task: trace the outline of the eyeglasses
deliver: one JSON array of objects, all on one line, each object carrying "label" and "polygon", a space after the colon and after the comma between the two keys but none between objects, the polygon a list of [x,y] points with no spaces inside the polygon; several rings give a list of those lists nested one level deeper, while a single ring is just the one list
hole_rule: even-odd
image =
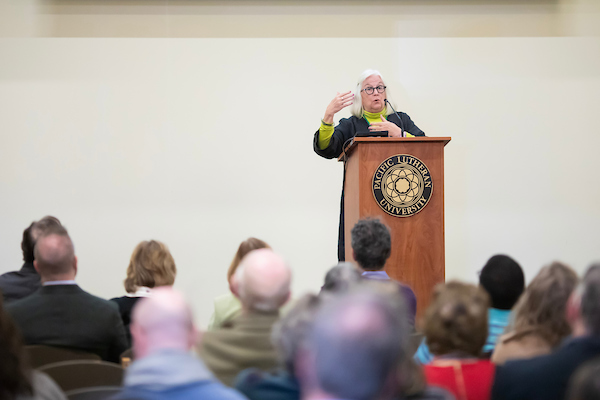
[{"label": "eyeglasses", "polygon": [[361,90],[362,92],[363,90],[366,94],[371,95],[373,94],[376,89],[379,94],[384,92],[386,88],[386,86],[380,85],[376,87],[367,87]]}]

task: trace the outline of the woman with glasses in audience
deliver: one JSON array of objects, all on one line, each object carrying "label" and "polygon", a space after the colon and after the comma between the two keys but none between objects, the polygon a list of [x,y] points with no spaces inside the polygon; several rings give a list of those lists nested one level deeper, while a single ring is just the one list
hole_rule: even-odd
[{"label": "woman with glasses in audience", "polygon": [[437,285],[434,291],[432,302],[425,312],[424,333],[430,350],[435,356],[431,363],[423,367],[428,385],[437,386],[447,390],[453,394],[457,400],[485,400],[490,399],[492,385],[495,373],[495,366],[490,360],[478,358],[486,341],[488,328],[488,310],[490,301],[489,296],[482,287],[456,282]]},{"label": "woman with glasses in audience", "polygon": [[[370,69],[363,72],[360,76],[354,92],[350,91],[337,94],[327,107],[319,128],[314,136],[313,145],[314,150],[318,155],[329,159],[339,157],[354,136],[379,136],[402,137],[425,136],[424,132],[418,128],[408,115],[402,112],[396,112],[387,87],[379,71]],[[344,262],[343,194],[342,198],[338,250],[338,259]],[[340,120],[338,125],[334,127],[334,116],[346,107],[350,107],[351,116]]]},{"label": "woman with glasses in audience", "polygon": [[128,340],[131,346],[131,336],[129,328],[131,320],[131,312],[136,303],[142,298],[150,295],[152,288],[162,286],[173,286],[176,274],[176,267],[175,262],[168,248],[164,243],[153,240],[141,242],[137,245],[132,254],[124,282],[124,286],[127,293],[126,296],[110,299],[117,303],[125,327]]},{"label": "woman with glasses in audience", "polygon": [[569,298],[579,281],[577,274],[568,266],[559,262],[555,262],[541,269],[528,286],[514,308],[512,321],[507,328],[507,333],[500,337],[492,356],[492,361],[497,364],[502,364],[509,360],[529,358],[551,353],[571,332],[571,328],[568,322],[566,309]]}]

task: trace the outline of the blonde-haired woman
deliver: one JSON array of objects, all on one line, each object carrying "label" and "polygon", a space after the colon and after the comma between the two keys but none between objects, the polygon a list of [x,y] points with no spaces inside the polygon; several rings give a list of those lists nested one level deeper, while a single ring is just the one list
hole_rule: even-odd
[{"label": "blonde-haired woman", "polygon": [[[208,328],[211,330],[221,328],[227,322],[238,316],[241,312],[241,303],[230,291],[214,299],[214,311],[211,317]],[[250,237],[239,245],[238,249],[227,271],[227,280],[231,288],[231,278],[235,273],[242,259],[251,251],[270,247],[267,243],[254,237]]]},{"label": "blonde-haired woman", "polygon": [[508,327],[508,333],[500,337],[492,357],[492,361],[497,364],[502,364],[509,360],[528,358],[548,354],[556,348],[564,338],[571,334],[571,328],[566,317],[566,309],[569,297],[577,285],[579,280],[577,274],[568,266],[559,262],[555,262],[541,269],[528,286],[516,305],[513,312],[513,321]]},{"label": "blonde-haired woman", "polygon": [[124,297],[110,299],[117,303],[129,341],[131,345],[131,337],[129,329],[131,313],[132,309],[140,298],[147,297],[150,293],[152,288],[162,286],[173,286],[176,274],[176,267],[175,262],[168,248],[164,243],[153,240],[141,242],[137,245],[132,254],[124,282],[124,286],[127,293]]}]

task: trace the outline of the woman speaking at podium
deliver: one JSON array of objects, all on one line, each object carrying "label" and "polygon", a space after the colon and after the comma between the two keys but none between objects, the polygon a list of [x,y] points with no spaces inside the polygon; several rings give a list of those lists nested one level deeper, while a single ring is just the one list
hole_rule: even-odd
[{"label": "woman speaking at podium", "polygon": [[[327,107],[319,129],[314,135],[313,148],[318,155],[329,159],[339,157],[345,148],[355,136],[378,136],[401,137],[425,136],[424,132],[417,127],[407,114],[400,112],[396,112],[389,96],[389,92],[379,71],[370,69],[364,71],[359,78],[354,93],[350,91],[337,94]],[[338,243],[338,260],[345,261],[344,234],[344,195],[342,190]],[[334,127],[334,114],[349,106],[352,117],[341,119],[338,125]]]}]

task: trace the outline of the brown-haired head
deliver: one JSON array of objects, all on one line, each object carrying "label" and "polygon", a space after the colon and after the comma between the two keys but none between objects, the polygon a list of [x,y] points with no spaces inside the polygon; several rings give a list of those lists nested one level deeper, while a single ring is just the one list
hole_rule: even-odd
[{"label": "brown-haired head", "polygon": [[46,216],[38,221],[33,222],[24,230],[21,245],[24,262],[31,263],[35,260],[34,250],[36,242],[40,235],[49,228],[61,225],[60,221],[56,218],[52,216]]},{"label": "brown-haired head", "polygon": [[254,250],[266,248],[271,248],[267,243],[259,239],[251,237],[240,243],[237,251],[228,269],[227,274],[227,278],[228,282],[231,282],[231,278],[235,273],[242,259],[249,253]]},{"label": "brown-haired head", "polygon": [[461,352],[474,356],[478,356],[486,341],[488,333],[488,310],[490,303],[489,295],[480,287],[474,285],[453,281],[446,284],[438,284],[434,291],[432,302],[425,313],[424,333],[431,352],[436,355],[442,355],[457,352]]},{"label": "brown-haired head", "polygon": [[133,251],[127,271],[127,276],[124,282],[125,289],[129,293],[134,293],[139,287],[147,287],[151,288],[161,286],[168,286],[173,285],[176,274],[176,266],[173,258],[168,248],[164,243],[153,240],[140,242]]},{"label": "brown-haired head", "polygon": [[566,309],[569,298],[579,281],[577,274],[568,265],[558,262],[554,262],[547,266],[543,267],[527,287],[514,309],[514,320],[512,329],[516,333],[510,338],[517,338],[533,331],[545,338],[552,347],[556,346],[567,336],[571,334],[571,328],[566,317]]}]

